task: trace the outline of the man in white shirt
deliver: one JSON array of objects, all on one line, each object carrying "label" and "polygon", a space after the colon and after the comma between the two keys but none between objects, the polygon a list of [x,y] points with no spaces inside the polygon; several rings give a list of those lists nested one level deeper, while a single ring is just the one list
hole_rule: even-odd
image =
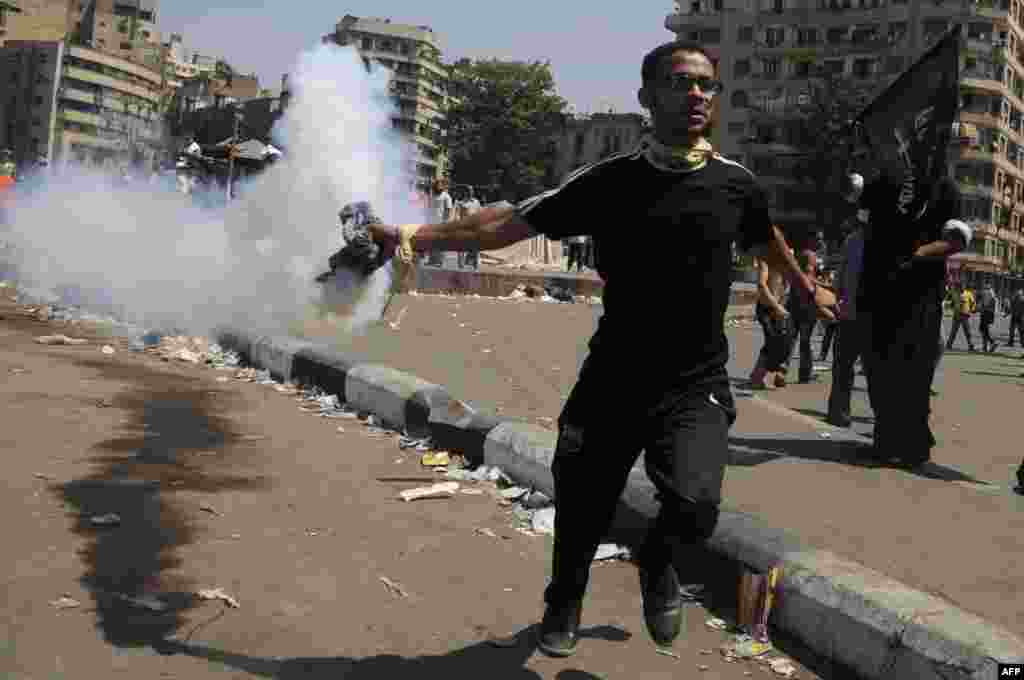
[{"label": "man in white shirt", "polygon": [[[465,199],[459,202],[458,216],[460,219],[472,215],[481,209],[481,204],[474,194],[474,190],[471,185],[466,188],[467,193]],[[459,252],[459,266],[475,269],[478,267],[479,257],[479,249],[471,249],[471,250]]]},{"label": "man in white shirt", "polygon": [[[448,183],[446,179],[442,178],[437,178],[434,183],[434,191],[435,195],[432,202],[435,217],[439,223],[444,223],[452,221],[455,217],[454,203],[448,191]],[[444,253],[440,250],[432,250],[429,256],[428,263],[437,266],[442,266],[444,258]]]}]

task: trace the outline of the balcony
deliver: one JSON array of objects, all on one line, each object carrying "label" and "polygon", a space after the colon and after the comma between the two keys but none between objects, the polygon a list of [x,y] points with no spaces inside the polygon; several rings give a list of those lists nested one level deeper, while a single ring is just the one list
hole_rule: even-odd
[{"label": "balcony", "polygon": [[720,27],[722,23],[722,11],[706,11],[708,12],[690,13],[676,13],[667,16],[664,23],[664,27],[668,30],[674,33],[681,33],[693,28],[713,27],[716,28]]},{"label": "balcony", "polygon": [[157,104],[160,99],[159,92],[152,90],[121,80],[89,70],[71,66],[65,66],[62,71],[63,76],[76,79],[134,95]]}]

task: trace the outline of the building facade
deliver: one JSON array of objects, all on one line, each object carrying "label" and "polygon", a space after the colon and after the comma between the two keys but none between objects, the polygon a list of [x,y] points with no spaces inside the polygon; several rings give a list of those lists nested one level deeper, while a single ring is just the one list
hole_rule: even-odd
[{"label": "building facade", "polygon": [[158,0],[86,0],[78,3],[82,8],[78,26],[78,41],[94,49],[109,53],[126,60],[142,64],[153,70],[159,70],[162,62],[162,47],[160,34],[156,27]]},{"label": "building facade", "polygon": [[405,132],[415,142],[418,152],[416,173],[419,185],[425,189],[433,180],[446,175],[447,157],[443,134],[449,102],[447,83],[448,77],[447,69],[441,64],[441,52],[436,35],[429,27],[394,23],[390,19],[364,18],[346,15],[337,24],[333,33],[323,37],[324,42],[355,46],[367,64],[377,62],[392,71],[391,87],[397,103],[397,111],[393,119],[394,127]]},{"label": "building facade", "polygon": [[117,167],[132,164],[151,164],[162,148],[164,133],[160,114],[161,74],[136,63],[99,51],[58,41],[12,41],[0,50],[0,83],[4,83],[6,100],[0,110],[0,146],[12,149],[19,164],[45,158],[52,164],[69,162]]},{"label": "building facade", "polygon": [[581,167],[595,162],[612,154],[628,150],[636,146],[647,127],[644,117],[637,113],[597,113],[586,116],[567,116],[558,143],[558,157],[555,170],[556,177],[560,180],[573,171]]},{"label": "building facade", "polygon": [[951,169],[964,194],[962,212],[977,232],[971,251],[954,257],[951,268],[1004,274],[1024,270],[1024,87],[1024,12],[1021,0],[685,0],[664,25],[681,39],[700,41],[720,54],[719,70],[728,87],[720,102],[714,143],[726,155],[745,163],[762,177],[781,223],[801,223],[816,230],[816,199],[793,176],[793,159],[800,151],[787,139],[786,115],[806,100],[815,69],[819,67],[850,85],[858,103],[867,104],[958,21],[965,26],[961,62],[961,121],[977,126],[977,143],[951,146]]},{"label": "building facade", "polygon": [[11,11],[0,8],[0,47],[8,40],[62,40],[75,29],[80,13],[78,0],[18,0],[12,3],[19,11]]}]

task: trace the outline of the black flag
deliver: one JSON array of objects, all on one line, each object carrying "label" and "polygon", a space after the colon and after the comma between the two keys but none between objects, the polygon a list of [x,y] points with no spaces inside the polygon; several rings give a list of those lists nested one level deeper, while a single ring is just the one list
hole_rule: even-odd
[{"label": "black flag", "polygon": [[927,192],[947,171],[947,153],[959,103],[959,52],[961,27],[958,23],[932,48],[868,105],[856,120],[871,147],[880,169],[904,177],[896,207],[897,213],[914,217],[927,203]]}]

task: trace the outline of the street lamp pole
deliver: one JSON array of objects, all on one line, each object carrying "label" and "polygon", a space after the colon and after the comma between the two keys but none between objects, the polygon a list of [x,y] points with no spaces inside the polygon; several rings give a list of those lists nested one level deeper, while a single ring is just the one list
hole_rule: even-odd
[{"label": "street lamp pole", "polygon": [[232,197],[232,184],[234,172],[235,150],[240,129],[241,115],[237,110],[233,112],[234,126],[231,149],[229,153],[229,171],[227,180],[226,197],[227,201],[230,201]]}]

